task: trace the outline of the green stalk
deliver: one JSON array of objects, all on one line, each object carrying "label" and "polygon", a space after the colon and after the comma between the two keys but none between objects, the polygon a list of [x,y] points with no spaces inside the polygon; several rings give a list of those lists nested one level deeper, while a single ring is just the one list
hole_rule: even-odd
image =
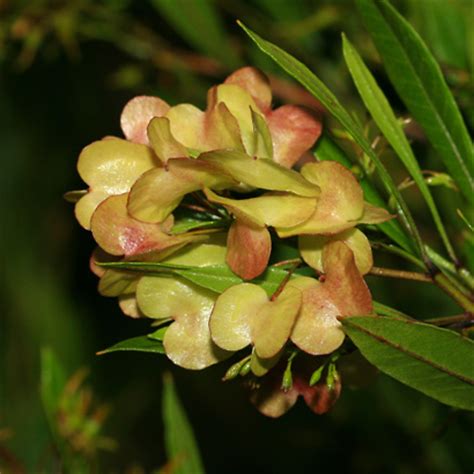
[{"label": "green stalk", "polygon": [[467,269],[463,268],[457,268],[453,263],[449,262],[428,246],[426,246],[426,250],[429,257],[435,265],[439,268],[447,271],[454,275],[456,275],[468,286],[471,291],[474,291],[474,277]]},{"label": "green stalk", "polygon": [[442,273],[437,273],[439,274],[434,275],[433,280],[437,285],[439,287],[458,303],[467,313],[474,314],[474,301],[463,293],[459,288],[452,283],[446,275]]}]

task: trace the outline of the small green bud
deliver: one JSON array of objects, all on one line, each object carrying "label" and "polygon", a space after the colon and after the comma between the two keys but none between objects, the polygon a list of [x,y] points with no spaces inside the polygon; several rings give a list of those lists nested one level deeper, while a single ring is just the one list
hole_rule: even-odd
[{"label": "small green bud", "polygon": [[240,370],[240,374],[241,376],[245,376],[250,372],[251,368],[251,360],[250,355],[248,358],[242,366]]},{"label": "small green bud", "polygon": [[329,390],[332,391],[334,387],[335,383],[339,378],[339,375],[337,371],[336,366],[334,363],[330,363],[329,368],[328,366],[328,371],[326,379],[326,384]]},{"label": "small green bud", "polygon": [[292,388],[293,384],[292,373],[291,366],[291,362],[289,362],[287,366],[283,375],[281,387],[281,389],[285,391],[286,392],[290,390]]},{"label": "small green bud", "polygon": [[227,371],[222,380],[225,381],[231,380],[238,376],[241,372],[244,365],[248,362],[250,362],[250,356],[248,356],[233,364]]},{"label": "small green bud", "polygon": [[292,371],[292,365],[293,359],[297,356],[298,352],[299,351],[295,350],[289,355],[286,368],[284,372],[282,380],[281,389],[285,391],[285,392],[289,391],[292,387],[293,386]]},{"label": "small green bud", "polygon": [[309,386],[313,386],[318,383],[321,378],[325,365],[321,365],[317,370],[315,370],[311,376],[309,384],[311,385]]}]

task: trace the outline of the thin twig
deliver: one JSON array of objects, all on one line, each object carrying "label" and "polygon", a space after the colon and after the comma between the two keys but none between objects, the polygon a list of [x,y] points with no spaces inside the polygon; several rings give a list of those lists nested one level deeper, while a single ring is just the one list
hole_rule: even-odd
[{"label": "thin twig", "polygon": [[434,282],[444,291],[460,305],[467,313],[474,314],[474,300],[465,294],[456,287],[445,274],[441,273],[437,273],[433,278]]},{"label": "thin twig", "polygon": [[423,273],[408,271],[392,269],[385,268],[379,267],[373,267],[369,273],[373,275],[385,277],[402,279],[432,283],[434,281],[430,276]]},{"label": "thin twig", "polygon": [[299,261],[294,264],[292,268],[289,269],[287,274],[276,290],[271,297],[270,300],[273,301],[278,297],[285,287],[294,272],[298,267],[301,262]]},{"label": "thin twig", "polygon": [[206,213],[210,212],[205,208],[197,205],[191,204],[181,204],[181,208],[182,207],[197,211],[198,212]]},{"label": "thin twig", "polygon": [[457,323],[462,322],[474,322],[474,316],[471,314],[466,312],[458,315],[441,317],[426,319],[422,320],[422,322],[432,324],[438,326],[446,326]]},{"label": "thin twig", "polygon": [[283,266],[289,264],[294,264],[298,263],[299,264],[303,261],[299,258],[293,258],[295,259],[290,259],[281,261],[276,263],[271,266],[276,267],[278,267]]}]

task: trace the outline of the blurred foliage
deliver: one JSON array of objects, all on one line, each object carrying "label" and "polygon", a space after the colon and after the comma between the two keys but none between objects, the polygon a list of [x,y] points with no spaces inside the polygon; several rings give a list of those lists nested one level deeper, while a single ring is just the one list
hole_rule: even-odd
[{"label": "blurred foliage", "polygon": [[[0,176],[2,195],[2,248],[0,344],[4,352],[0,372],[0,471],[15,472],[59,472],[59,467],[46,471],[43,464],[52,440],[40,400],[40,347],[50,346],[67,375],[86,365],[90,370],[90,382],[99,399],[110,400],[113,414],[107,421],[107,434],[119,444],[115,452],[100,451],[96,454],[99,472],[143,473],[164,465],[167,459],[159,406],[163,371],[172,364],[157,355],[120,353],[98,359],[93,353],[119,340],[143,333],[145,324],[124,318],[113,301],[101,298],[95,291],[96,280],[86,266],[93,243],[74,221],[71,208],[61,197],[64,191],[81,187],[73,166],[81,147],[102,136],[119,133],[118,118],[125,101],[137,94],[155,94],[172,103],[190,101],[202,107],[207,88],[240,64],[253,64],[269,73],[278,101],[318,105],[251,44],[234,22],[236,18],[301,59],[323,79],[364,124],[367,118],[343,64],[340,34],[344,30],[371,68],[400,115],[407,114],[384,75],[373,47],[351,1],[307,0],[196,0],[133,2],[129,0],[0,0],[0,127],[3,167]],[[237,382],[221,383],[222,369],[217,367],[198,374],[172,368],[200,446],[206,472],[308,473],[318,471],[454,474],[472,469],[473,415],[442,406],[383,376],[369,387],[355,392],[347,388],[333,412],[316,418],[302,404],[281,420],[268,420],[257,414]],[[470,0],[401,0],[394,2],[420,32],[440,62],[470,127],[474,127],[473,85],[471,74],[473,53],[472,4]],[[368,279],[375,299],[427,318],[456,311],[451,302],[426,284]],[[462,218],[448,210],[457,207],[458,198],[454,190],[441,186],[432,189],[450,223],[455,244],[462,242],[466,227]],[[423,170],[443,169],[437,156],[428,150],[417,126],[408,129]],[[410,186],[404,192],[426,239],[431,241],[429,216],[417,192]],[[403,182],[406,176],[387,155],[383,158],[398,182]],[[396,259],[376,254],[377,264],[397,265]],[[468,242],[463,254],[474,263],[473,242]],[[66,403],[74,403],[80,392],[72,391]]]}]

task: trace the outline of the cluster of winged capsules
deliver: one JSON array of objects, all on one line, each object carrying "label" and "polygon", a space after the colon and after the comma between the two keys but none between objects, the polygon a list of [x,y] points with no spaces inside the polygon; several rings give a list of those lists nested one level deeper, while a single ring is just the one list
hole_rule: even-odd
[{"label": "cluster of winged capsules", "polygon": [[[340,391],[340,376],[325,363],[344,341],[340,318],[373,313],[371,294],[363,278],[373,265],[370,243],[356,225],[379,223],[391,218],[388,212],[365,203],[360,185],[350,170],[333,161],[317,161],[310,152],[321,133],[321,121],[315,112],[289,104],[272,110],[272,97],[268,79],[257,69],[246,67],[233,72],[223,83],[209,89],[205,112],[188,103],[171,106],[157,97],[139,96],[127,103],[120,118],[125,138],[106,137],[85,147],[79,157],[78,172],[88,186],[76,204],[75,213],[80,225],[91,231],[98,246],[91,259],[91,269],[100,277],[99,292],[104,295],[118,297],[121,310],[130,317],[150,317],[159,328],[165,353],[172,362],[187,369],[204,369],[239,352],[242,359],[231,366],[225,378],[246,374],[252,381],[252,399],[262,413],[277,417],[289,409],[301,394],[314,412],[323,412]],[[219,291],[188,269],[208,268],[224,269]],[[122,266],[101,265],[96,262],[122,262]],[[292,258],[280,258],[290,248]]]}]

